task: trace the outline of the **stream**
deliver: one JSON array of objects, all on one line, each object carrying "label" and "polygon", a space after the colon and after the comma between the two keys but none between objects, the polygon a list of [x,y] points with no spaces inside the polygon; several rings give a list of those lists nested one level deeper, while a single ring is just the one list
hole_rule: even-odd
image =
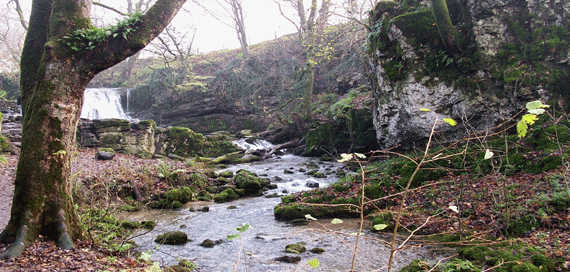
[{"label": "stream", "polygon": [[[179,258],[194,261],[198,266],[200,271],[332,271],[350,271],[356,238],[353,234],[357,232],[358,219],[344,219],[342,224],[331,225],[329,220],[320,220],[305,226],[293,226],[288,223],[275,220],[273,214],[273,207],[281,202],[280,198],[257,197],[241,199],[229,203],[191,202],[179,211],[160,211],[154,210],[135,213],[129,213],[129,220],[157,220],[157,227],[149,232],[135,234],[133,239],[142,251],[152,252],[151,260],[170,265],[178,263]],[[312,189],[305,186],[308,181],[317,182],[321,188],[336,180],[334,172],[343,165],[335,162],[321,162],[317,159],[288,155],[284,155],[255,163],[235,165],[228,170],[246,169],[269,179],[279,187],[266,193],[282,195]],[[369,231],[370,225],[365,227],[359,243],[355,271],[386,271],[389,255],[389,248],[383,240],[389,240]],[[415,258],[435,259],[427,249],[411,247],[399,252],[396,257],[395,272]],[[178,230],[185,232],[192,241],[180,246],[162,245],[154,244],[155,237],[164,232]],[[284,253],[285,245],[303,242],[308,251],[298,255],[302,258],[301,262],[295,264],[281,263],[273,259],[287,255],[297,255]],[[330,173],[327,178],[310,178],[297,170],[306,167],[312,162],[318,166],[319,172]],[[250,224],[251,228],[241,234],[240,239],[226,240],[227,235],[240,233],[234,229],[244,223]],[[222,243],[212,248],[205,248],[198,245],[206,239],[216,240],[223,239]],[[306,263],[315,257],[321,264],[315,270]],[[324,248],[325,252],[321,254],[312,253],[308,250],[316,247]],[[197,211],[204,206],[209,206],[209,212]],[[292,170],[294,174],[284,174],[284,169]],[[192,206],[196,211],[189,211]]]}]

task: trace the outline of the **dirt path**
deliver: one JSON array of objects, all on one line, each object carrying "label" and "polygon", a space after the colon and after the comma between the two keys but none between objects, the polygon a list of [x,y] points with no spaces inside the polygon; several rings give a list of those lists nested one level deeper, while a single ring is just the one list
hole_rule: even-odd
[{"label": "dirt path", "polygon": [[17,156],[11,155],[3,155],[9,162],[5,164],[0,164],[0,231],[4,229],[8,222],[10,216],[10,212],[13,192],[14,187],[13,184],[15,172],[17,161]]}]

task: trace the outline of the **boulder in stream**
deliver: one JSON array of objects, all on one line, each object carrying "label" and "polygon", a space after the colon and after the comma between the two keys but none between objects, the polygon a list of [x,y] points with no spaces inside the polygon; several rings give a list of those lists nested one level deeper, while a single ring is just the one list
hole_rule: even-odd
[{"label": "boulder in stream", "polygon": [[187,234],[183,232],[179,231],[170,231],[158,236],[154,241],[157,243],[161,244],[174,245],[180,245],[185,244],[189,241]]}]

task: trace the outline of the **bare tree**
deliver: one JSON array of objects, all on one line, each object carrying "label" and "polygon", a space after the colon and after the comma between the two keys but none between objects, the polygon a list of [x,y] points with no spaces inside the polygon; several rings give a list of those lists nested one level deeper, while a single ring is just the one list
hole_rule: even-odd
[{"label": "bare tree", "polygon": [[[294,24],[298,31],[298,36],[300,40],[305,48],[306,57],[305,58],[304,77],[305,82],[304,87],[305,89],[303,98],[305,119],[312,120],[312,97],[314,86],[314,71],[316,63],[317,29],[324,29],[328,23],[329,12],[331,3],[330,0],[321,0],[320,9],[318,4],[318,0],[310,0],[311,6],[305,10],[304,0],[275,0],[279,7],[281,14],[288,20]],[[298,17],[296,20],[291,19],[290,16],[286,15],[281,4],[285,4],[294,9]]]},{"label": "bare tree", "polygon": [[249,56],[249,51],[246,32],[244,15],[242,4],[242,0],[214,0],[214,1],[219,9],[213,8],[209,6],[204,5],[202,1],[194,0],[192,1],[206,12],[215,18],[220,22],[230,27],[235,29],[241,47],[245,58],[247,59]]}]

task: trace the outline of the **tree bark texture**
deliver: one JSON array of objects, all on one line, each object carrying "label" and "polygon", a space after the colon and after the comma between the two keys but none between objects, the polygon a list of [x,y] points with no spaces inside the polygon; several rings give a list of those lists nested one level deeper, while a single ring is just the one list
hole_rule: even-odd
[{"label": "tree bark texture", "polygon": [[25,41],[21,63],[21,83],[23,114],[22,145],[16,173],[13,201],[9,223],[0,235],[0,243],[12,243],[11,247],[0,255],[0,259],[10,259],[17,256],[41,234],[57,242],[58,246],[66,249],[73,248],[73,240],[84,238],[84,233],[74,207],[71,191],[70,179],[71,169],[70,163],[75,143],[75,132],[81,111],[85,87],[96,74],[114,65],[139,51],[163,30],[186,0],[158,0],[136,23],[126,37],[122,32],[128,30],[119,28],[117,35],[111,35],[91,49],[87,48],[76,50],[70,48],[64,37],[92,27],[89,18],[91,0],[33,0],[29,28]]},{"label": "tree bark texture", "polygon": [[450,18],[448,8],[445,0],[432,0],[432,10],[438,31],[445,46],[449,50],[454,54],[456,53],[455,38],[456,40],[456,33]]}]

